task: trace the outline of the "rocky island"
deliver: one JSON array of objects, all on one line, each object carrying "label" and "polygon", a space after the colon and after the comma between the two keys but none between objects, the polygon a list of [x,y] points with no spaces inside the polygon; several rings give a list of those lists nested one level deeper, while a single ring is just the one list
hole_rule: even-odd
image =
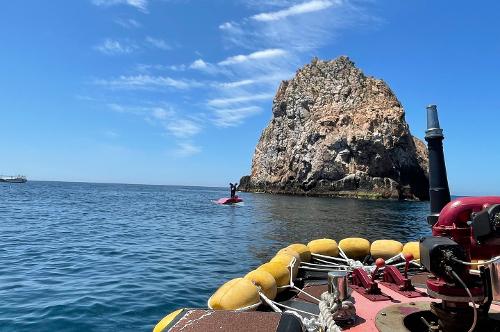
[{"label": "rocky island", "polygon": [[292,79],[281,83],[273,101],[271,121],[262,133],[253,155],[251,175],[242,177],[239,188],[243,191],[306,195],[424,200],[428,200],[427,162],[427,151],[423,142],[411,135],[403,107],[389,87],[383,80],[365,76],[348,57],[342,56],[334,60],[324,61],[314,58],[311,63],[298,70]]}]

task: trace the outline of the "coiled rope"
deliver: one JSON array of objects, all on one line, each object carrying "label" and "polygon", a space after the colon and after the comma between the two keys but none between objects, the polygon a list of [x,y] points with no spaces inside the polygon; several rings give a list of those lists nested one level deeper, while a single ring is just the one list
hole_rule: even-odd
[{"label": "coiled rope", "polygon": [[[355,317],[356,311],[353,300],[350,296],[346,301],[339,301],[337,295],[326,292],[322,293],[319,305],[320,314],[319,315],[309,312],[288,306],[282,304],[269,299],[261,291],[259,293],[262,299],[265,302],[276,312],[282,312],[279,307],[286,309],[285,313],[292,314],[301,320],[307,332],[313,332],[321,331],[332,332],[341,332],[340,328],[336,323],[336,319],[345,320]],[[311,316],[313,318],[308,318],[300,315],[300,313]]]},{"label": "coiled rope", "polygon": [[352,319],[356,314],[356,310],[354,306],[354,300],[350,297],[344,301],[339,301],[337,294],[331,294],[327,292],[322,293],[319,305],[320,315],[316,318],[303,318],[301,319],[305,328],[309,332],[323,331],[332,332],[339,332],[341,331],[340,327],[336,324],[336,320],[345,320]]},{"label": "coiled rope", "polygon": [[[322,293],[321,298],[319,299],[294,285],[292,271],[293,267],[297,262],[294,257],[288,266],[290,273],[290,284],[279,288],[292,288],[318,302],[320,313],[319,315],[306,311],[281,304],[266,297],[265,294],[259,291],[260,296],[264,302],[268,304],[275,312],[282,312],[281,308],[287,309],[285,312],[293,315],[300,319],[306,331],[311,332],[323,331],[330,332],[341,332],[340,328],[336,324],[336,319],[340,319],[344,320],[349,319],[355,316],[356,312],[353,299],[350,297],[346,300],[342,302],[338,300],[338,293],[331,294],[327,292]],[[312,317],[310,319],[301,315],[302,314]]]}]

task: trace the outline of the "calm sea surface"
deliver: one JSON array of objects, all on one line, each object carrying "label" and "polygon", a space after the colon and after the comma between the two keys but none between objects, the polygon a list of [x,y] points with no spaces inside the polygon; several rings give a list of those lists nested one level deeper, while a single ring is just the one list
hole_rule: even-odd
[{"label": "calm sea surface", "polygon": [[390,238],[402,241],[413,240],[430,233],[425,218],[428,207],[427,203],[293,197],[241,193],[245,204],[237,206],[218,206],[213,201],[226,195],[228,190],[216,188],[48,182],[29,182],[25,184],[0,184],[0,331],[150,331],[158,320],[175,309],[183,307],[204,307],[208,298],[224,281],[244,274],[273,256],[277,250],[293,242],[303,242],[322,237],[330,237],[338,240],[350,236],[361,236],[369,239]]}]

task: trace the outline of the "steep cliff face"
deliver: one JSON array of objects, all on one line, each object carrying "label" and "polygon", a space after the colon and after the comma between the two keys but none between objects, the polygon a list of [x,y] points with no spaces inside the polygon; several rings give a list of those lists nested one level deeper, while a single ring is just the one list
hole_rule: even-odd
[{"label": "steep cliff face", "polygon": [[281,82],[273,102],[273,117],[262,133],[253,157],[251,175],[241,178],[239,190],[278,193],[404,199],[428,199],[427,156],[425,145],[410,134],[402,106],[385,82],[365,75],[346,56],[330,61],[315,60],[298,71],[293,79]]}]

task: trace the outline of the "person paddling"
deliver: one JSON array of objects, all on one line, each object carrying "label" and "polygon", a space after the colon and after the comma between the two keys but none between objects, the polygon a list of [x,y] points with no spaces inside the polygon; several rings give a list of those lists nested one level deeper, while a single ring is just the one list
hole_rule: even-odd
[{"label": "person paddling", "polygon": [[234,184],[230,183],[230,192],[231,198],[234,198],[236,195],[237,183]]}]

